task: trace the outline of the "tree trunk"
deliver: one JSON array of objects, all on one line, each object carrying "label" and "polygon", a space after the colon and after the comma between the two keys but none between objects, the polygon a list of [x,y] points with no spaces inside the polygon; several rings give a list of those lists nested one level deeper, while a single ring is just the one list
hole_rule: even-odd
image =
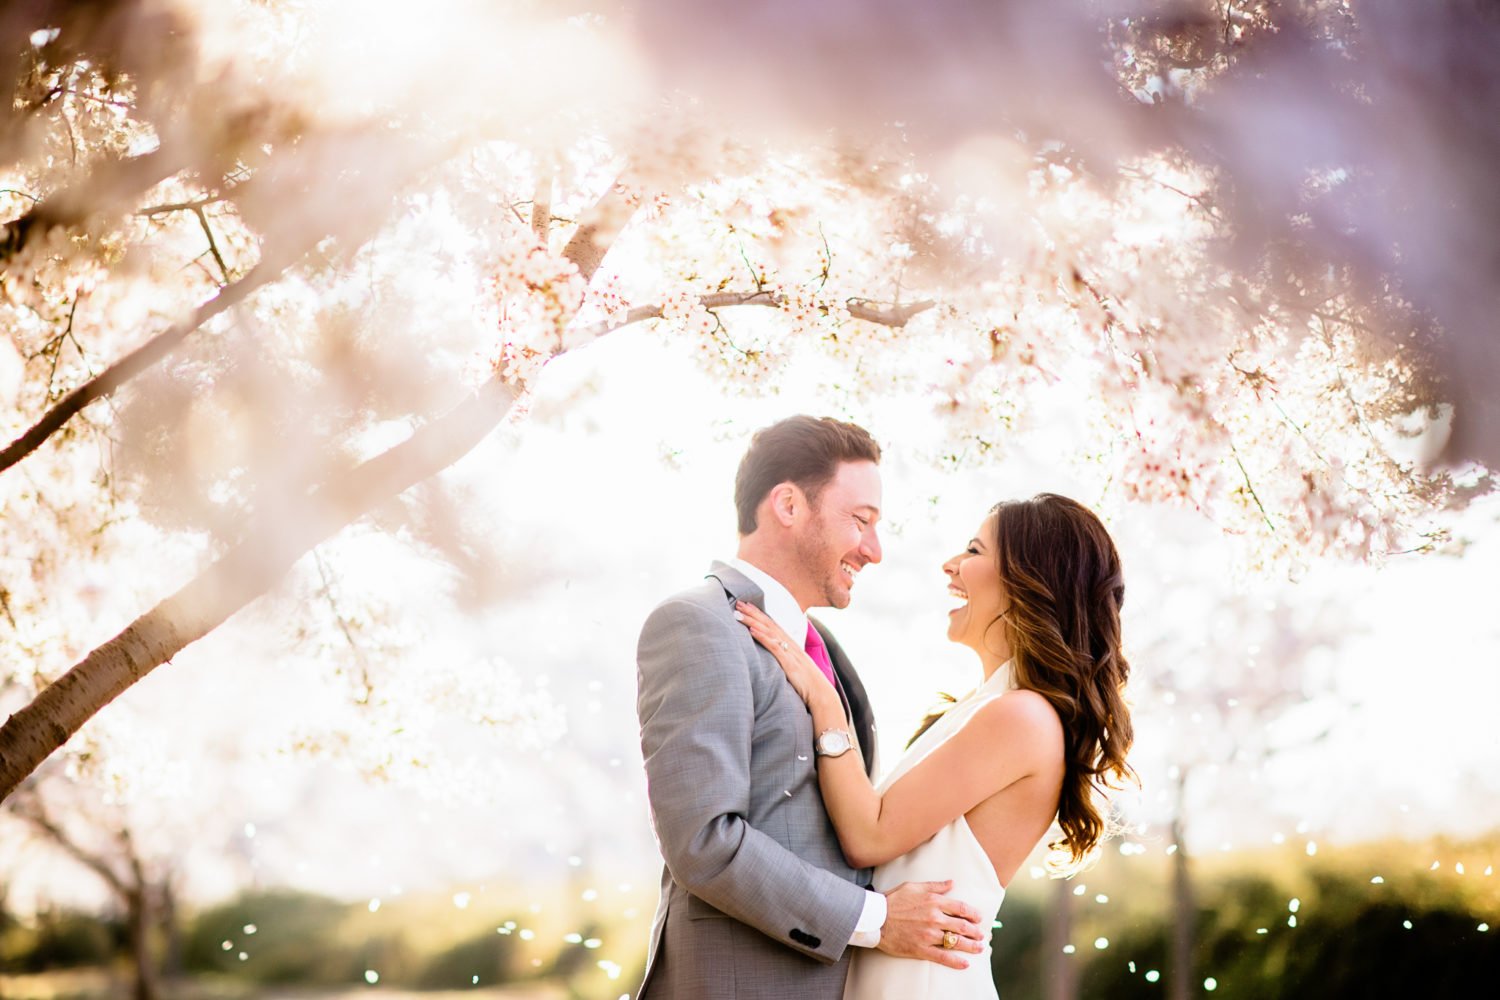
[{"label": "tree trunk", "polygon": [[1177,783],[1177,798],[1171,826],[1172,841],[1176,848],[1172,855],[1172,890],[1173,914],[1168,985],[1169,1000],[1186,1000],[1197,993],[1194,975],[1194,962],[1196,906],[1191,876],[1190,860],[1185,844],[1183,814],[1184,806],[1184,790],[1187,777],[1187,768],[1181,768]]},{"label": "tree trunk", "polygon": [[177,592],[88,655],[0,726],[0,802],[51,754],[63,745],[90,717],[156,667],[225,621],[229,616],[272,587],[300,557],[362,515],[450,465],[473,448],[499,421],[515,399],[515,391],[496,377],[447,414],[418,429],[408,440],[343,474],[330,477],[319,489],[251,520],[240,544]]},{"label": "tree trunk", "polygon": [[158,923],[163,939],[162,959],[160,965],[162,976],[169,984],[179,978],[182,972],[182,938],[173,879],[170,875],[161,885],[160,910],[158,914]]},{"label": "tree trunk", "polygon": [[158,1000],[157,972],[151,946],[152,917],[149,888],[143,884],[139,884],[126,894],[128,934],[134,970],[133,1000]]},{"label": "tree trunk", "polygon": [[1076,1000],[1078,994],[1077,955],[1065,953],[1064,948],[1071,943],[1073,908],[1073,887],[1069,880],[1059,879],[1054,881],[1053,899],[1044,934],[1043,993],[1046,1000]]}]

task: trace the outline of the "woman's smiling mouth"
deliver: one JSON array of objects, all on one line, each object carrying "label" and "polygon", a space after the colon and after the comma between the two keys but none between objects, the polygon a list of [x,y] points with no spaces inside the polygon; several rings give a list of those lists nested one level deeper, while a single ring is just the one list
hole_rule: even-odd
[{"label": "woman's smiling mouth", "polygon": [[961,602],[958,606],[949,611],[950,615],[967,608],[969,599],[968,594],[956,585],[950,584],[948,588],[948,592],[950,596]]}]

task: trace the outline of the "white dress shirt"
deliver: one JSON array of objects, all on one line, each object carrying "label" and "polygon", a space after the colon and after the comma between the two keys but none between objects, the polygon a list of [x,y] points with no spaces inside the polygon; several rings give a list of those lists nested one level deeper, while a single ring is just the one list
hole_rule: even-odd
[{"label": "white dress shirt", "polygon": [[[761,588],[764,595],[765,613],[794,641],[805,643],[809,623],[806,615],[796,600],[781,583],[764,571],[740,558],[734,558],[727,562]],[[878,946],[883,925],[887,915],[887,902],[884,894],[867,890],[863,909],[850,940],[851,945],[870,948]]]}]

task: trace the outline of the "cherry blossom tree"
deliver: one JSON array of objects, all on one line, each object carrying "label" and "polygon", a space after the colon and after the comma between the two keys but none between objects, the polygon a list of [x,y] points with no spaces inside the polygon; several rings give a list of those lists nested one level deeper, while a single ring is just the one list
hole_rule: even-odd
[{"label": "cherry blossom tree", "polygon": [[[419,489],[504,423],[518,433],[549,360],[646,322],[737,391],[766,391],[795,369],[818,371],[831,408],[854,412],[871,396],[912,395],[946,417],[942,434],[917,447],[958,465],[991,453],[1059,383],[1089,387],[1071,458],[1104,468],[1114,497],[1187,506],[1239,539],[1247,566],[1283,568],[1324,556],[1370,559],[1443,545],[1442,511],[1488,489],[1489,429],[1492,344],[1474,331],[1493,297],[1484,254],[1451,269],[1409,266],[1448,166],[1405,155],[1385,170],[1385,116],[1409,113],[1380,31],[1400,14],[1378,3],[1359,19],[1332,3],[1291,21],[1270,6],[1178,13],[1106,4],[1015,4],[993,15],[954,2],[915,32],[914,9],[886,3],[879,17],[822,4],[788,46],[741,44],[789,24],[789,5],[655,5],[625,14],[606,4],[564,17],[542,5],[437,4],[419,20],[403,7],[262,3],[214,5],[121,0],[90,5],[28,4],[0,15],[12,99],[0,128],[6,223],[0,255],[8,343],[0,344],[0,392],[12,399],[0,455],[5,614],[17,639],[6,667],[23,703],[0,730],[0,797],[9,793],[113,698],[265,593],[349,525],[428,519],[424,542],[462,564],[466,543],[443,501]],[[1306,92],[1268,83],[1284,65],[1291,81],[1320,80],[1293,135],[1320,134],[1360,85],[1380,98],[1355,131],[1309,150],[1267,140]],[[1455,3],[1425,36],[1461,55],[1493,22]],[[1426,133],[1430,149],[1461,151],[1463,167],[1494,161],[1448,117]],[[82,643],[102,590],[120,621],[113,639]],[[836,87],[809,58],[833,32],[846,75]],[[1494,86],[1482,61],[1473,85],[1447,88],[1467,107]],[[781,51],[784,60],[727,58],[729,35],[741,51]],[[1338,52],[1353,51],[1351,77],[1331,75]],[[1462,231],[1492,207],[1486,189]]]},{"label": "cherry blossom tree", "polygon": [[[124,916],[135,974],[131,994],[135,1000],[153,1000],[160,995],[160,978],[176,940],[174,881],[177,875],[169,858],[155,857],[141,848],[129,821],[121,816],[120,811],[96,801],[53,802],[56,789],[66,789],[76,795],[88,787],[64,781],[28,781],[6,802],[6,809],[38,842],[60,852],[93,873],[101,881]],[[43,789],[53,788],[52,796]]]}]

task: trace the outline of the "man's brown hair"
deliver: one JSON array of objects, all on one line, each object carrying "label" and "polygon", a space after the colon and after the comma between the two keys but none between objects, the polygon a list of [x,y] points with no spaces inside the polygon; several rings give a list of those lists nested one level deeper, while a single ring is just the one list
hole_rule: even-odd
[{"label": "man's brown hair", "polygon": [[880,447],[865,429],[857,425],[832,419],[799,415],[785,419],[756,432],[736,474],[735,493],[739,533],[746,536],[757,529],[757,507],[774,487],[783,482],[792,482],[800,488],[813,506],[817,506],[821,492],[834,478],[841,463],[860,461],[880,462]]}]

